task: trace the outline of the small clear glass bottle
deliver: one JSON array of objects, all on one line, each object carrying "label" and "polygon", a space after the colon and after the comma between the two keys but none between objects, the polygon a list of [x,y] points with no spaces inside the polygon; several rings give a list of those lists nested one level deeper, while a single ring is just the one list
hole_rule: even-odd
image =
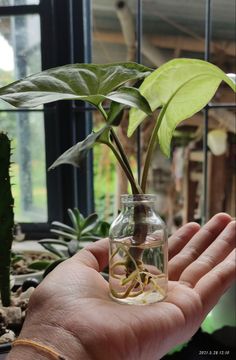
[{"label": "small clear glass bottle", "polygon": [[110,240],[109,269],[109,278],[110,294],[112,298],[119,302],[130,304],[148,304],[160,301],[166,297],[168,280],[167,271],[168,254],[166,226],[155,210],[156,196],[147,194],[140,194],[136,195],[121,195],[121,212],[111,225],[109,236]]}]

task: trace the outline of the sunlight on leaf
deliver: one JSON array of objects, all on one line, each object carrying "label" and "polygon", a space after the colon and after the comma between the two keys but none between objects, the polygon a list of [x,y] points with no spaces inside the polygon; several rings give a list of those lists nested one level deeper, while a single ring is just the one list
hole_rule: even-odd
[{"label": "sunlight on leaf", "polygon": [[[148,101],[153,112],[157,107],[166,107],[164,116],[160,125],[158,133],[158,138],[162,151],[169,156],[171,139],[175,128],[179,123],[185,119],[190,117],[203,108],[212,98],[221,82],[224,81],[235,91],[235,84],[225,73],[216,66],[202,60],[188,59],[175,59],[165,64],[156,70],[144,80],[143,84],[139,88],[141,93]],[[143,121],[146,116],[144,112],[133,108],[130,113],[130,118],[128,132],[128,136],[131,136],[139,124]]]}]

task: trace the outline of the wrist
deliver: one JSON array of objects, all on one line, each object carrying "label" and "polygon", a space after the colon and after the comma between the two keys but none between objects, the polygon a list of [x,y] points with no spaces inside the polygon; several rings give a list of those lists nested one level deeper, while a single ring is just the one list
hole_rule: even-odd
[{"label": "wrist", "polygon": [[[59,354],[58,359],[72,360],[76,360],[80,359],[89,360],[91,359],[82,346],[76,337],[62,328],[56,326],[52,326],[44,324],[37,325],[37,327],[32,326],[32,324],[25,324],[18,338],[23,343],[19,342],[15,347],[14,345],[12,349],[7,358],[7,360],[30,360],[34,359],[41,360],[48,360],[57,358],[56,354]],[[51,349],[55,354],[53,357],[49,350],[48,352],[45,348]],[[29,340],[27,344],[24,344],[24,339]]]},{"label": "wrist", "polygon": [[45,354],[39,353],[36,349],[23,346],[16,346],[18,347],[13,347],[9,354],[8,355],[6,360],[30,360],[34,359],[41,360],[47,360],[51,359]]}]

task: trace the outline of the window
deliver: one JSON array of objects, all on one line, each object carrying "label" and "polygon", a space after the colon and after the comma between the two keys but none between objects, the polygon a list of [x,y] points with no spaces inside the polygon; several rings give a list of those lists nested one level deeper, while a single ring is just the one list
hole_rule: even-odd
[{"label": "window", "polygon": [[[14,163],[12,168],[14,179],[15,215],[16,221],[21,223],[23,230],[29,238],[39,238],[47,234],[51,221],[56,219],[64,221],[67,215],[66,208],[77,206],[80,202],[80,209],[85,214],[92,211],[93,201],[92,178],[88,170],[91,166],[88,159],[87,166],[77,171],[69,166],[49,172],[47,170],[54,160],[73,143],[78,141],[78,134],[82,139],[90,130],[89,120],[90,112],[86,115],[80,104],[68,103],[49,104],[43,108],[19,110],[1,103],[0,114],[1,130],[8,131],[13,140],[14,153],[13,158]],[[89,28],[85,31],[84,23],[80,21],[89,9],[89,3],[83,2],[58,0],[50,2],[46,0],[36,1],[19,1],[0,1],[0,42],[2,55],[0,62],[0,81],[1,85],[35,72],[51,67],[74,62],[87,62],[89,55]],[[86,47],[83,40],[86,36],[88,40]]]},{"label": "window", "polygon": [[[45,168],[45,155],[43,110],[35,111],[14,111],[12,107],[3,104],[2,107],[6,109],[0,113],[1,129],[6,131],[12,139],[13,156],[12,175],[14,179],[13,194],[15,201],[15,217],[17,222],[47,222],[47,198]],[[1,72],[2,73],[1,84],[2,85],[26,76],[31,73],[41,71],[40,23],[38,14],[31,15],[20,15],[6,16],[1,18],[0,27],[0,37],[2,52],[6,54],[2,57]]]}]

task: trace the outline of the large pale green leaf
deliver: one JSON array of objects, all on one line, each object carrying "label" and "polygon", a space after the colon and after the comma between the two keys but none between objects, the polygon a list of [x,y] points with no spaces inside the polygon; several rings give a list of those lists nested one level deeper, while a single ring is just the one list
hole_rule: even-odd
[{"label": "large pale green leaf", "polygon": [[103,128],[96,132],[93,132],[87,136],[84,140],[74,145],[66,151],[51,165],[49,169],[52,169],[62,164],[70,164],[75,166],[78,167],[82,159],[84,159],[88,152],[95,144],[101,138],[102,138],[102,142],[106,141],[106,138],[108,142],[109,126],[107,125],[103,127]]},{"label": "large pale green leaf", "polygon": [[[165,107],[165,113],[158,132],[158,139],[163,152],[167,155],[169,155],[171,139],[175,128],[181,121],[192,116],[203,108],[212,98],[221,82],[224,81],[235,91],[235,84],[224,72],[217,67],[205,61],[192,59],[175,59],[163,65],[146,78],[140,88],[140,92],[149,102],[152,111],[160,107]],[[131,109],[128,135],[130,136],[147,115],[138,109]]]},{"label": "large pale green leaf", "polygon": [[[148,75],[151,70],[144,66],[130,62],[124,63],[102,64],[101,65],[91,64],[79,64],[67,65],[47,70],[27,77],[17,81],[0,89],[0,98],[14,106],[19,107],[33,107],[59,100],[73,99],[76,100],[83,100],[98,106],[109,94],[128,81],[140,79]],[[122,96],[120,93],[120,100],[122,100]],[[124,98],[127,99],[127,93]],[[112,98],[115,95],[111,94]]]}]

